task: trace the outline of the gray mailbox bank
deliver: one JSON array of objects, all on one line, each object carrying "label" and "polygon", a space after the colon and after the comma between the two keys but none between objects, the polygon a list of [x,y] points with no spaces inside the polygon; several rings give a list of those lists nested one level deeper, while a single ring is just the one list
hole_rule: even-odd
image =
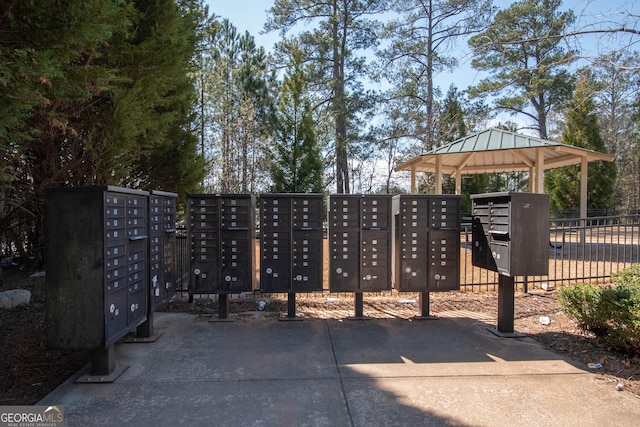
[{"label": "gray mailbox bank", "polygon": [[113,345],[147,319],[148,307],[148,192],[108,186],[48,189],[45,196],[46,215],[47,327],[48,347],[53,348],[75,350],[94,350],[92,373],[96,375],[110,375],[115,369]]},{"label": "gray mailbox bank", "polygon": [[498,272],[499,276],[498,319],[497,332],[503,334],[514,334],[514,276],[547,275],[549,264],[549,196],[544,194],[501,192],[472,195],[472,265]]}]

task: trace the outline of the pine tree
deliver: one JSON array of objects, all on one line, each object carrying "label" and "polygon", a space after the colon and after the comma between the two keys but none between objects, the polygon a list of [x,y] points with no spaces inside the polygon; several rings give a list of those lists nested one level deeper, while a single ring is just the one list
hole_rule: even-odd
[{"label": "pine tree", "polygon": [[306,95],[307,87],[306,76],[302,67],[302,54],[297,45],[293,44],[291,48],[291,58],[290,69],[281,86],[281,96],[277,117],[275,147],[276,151],[276,158],[272,167],[272,191],[290,193],[323,193],[322,171],[323,166],[310,103]]},{"label": "pine tree", "polygon": [[[600,135],[592,92],[590,91],[585,78],[580,78],[574,96],[570,103],[566,117],[566,129],[562,135],[562,143],[599,152],[606,152],[604,142]],[[549,171],[544,176],[545,190],[550,196],[551,208],[557,210],[574,209],[580,207],[580,176],[581,172],[579,166],[570,166]],[[597,161],[588,164],[588,197],[587,208],[592,209],[613,209],[613,185],[615,181],[616,173],[615,165],[609,162]]]},{"label": "pine tree", "polygon": [[564,67],[573,61],[573,52],[564,50],[561,36],[563,31],[576,19],[572,11],[558,12],[562,0],[521,0],[512,4],[506,9],[497,13],[491,25],[483,32],[472,37],[469,42],[474,52],[472,66],[478,70],[488,72],[489,76],[467,91],[474,97],[496,96],[496,108],[512,114],[519,114],[534,121],[531,128],[537,130],[541,138],[548,139],[549,135],[547,127],[548,116],[551,111],[565,105],[573,86],[573,77]]},{"label": "pine tree", "polygon": [[[0,171],[1,196],[27,213],[34,226],[22,241],[39,242],[44,188],[51,185],[74,186],[101,184],[123,185],[185,192],[194,188],[202,169],[191,130],[193,99],[193,85],[189,77],[195,34],[191,11],[199,9],[200,0],[181,0],[179,8],[175,0],[67,0],[15,0],[8,3],[0,15],[3,30],[0,34],[0,94],[3,100],[0,110],[0,137],[5,154]],[[0,207],[0,220],[10,221],[11,214]]]},{"label": "pine tree", "polygon": [[[362,96],[361,80],[366,71],[364,58],[358,57],[359,53],[374,46],[377,41],[376,28],[379,24],[370,18],[386,10],[388,1],[384,0],[349,1],[295,0],[276,0],[270,11],[270,17],[264,28],[269,31],[279,31],[284,35],[298,24],[304,24],[305,29],[295,36],[299,42],[305,63],[311,64],[309,73],[310,89],[318,96],[317,105],[327,108],[327,115],[330,122],[335,158],[335,171],[336,193],[351,193],[349,163],[351,151],[350,142],[357,139],[360,131],[356,117],[369,107],[367,103],[369,97]],[[286,43],[281,45],[286,49]]]},{"label": "pine tree", "polygon": [[437,132],[439,121],[436,100],[441,93],[434,83],[434,76],[441,72],[453,69],[457,64],[457,59],[450,54],[458,40],[476,33],[486,26],[488,19],[493,12],[491,1],[483,0],[403,0],[392,2],[398,18],[386,23],[384,32],[388,42],[378,54],[383,64],[381,74],[392,84],[387,97],[403,99],[399,105],[406,108],[411,136],[420,141],[419,152],[431,150],[442,143]]},{"label": "pine tree", "polygon": [[263,48],[256,46],[254,38],[248,33],[240,35],[235,27],[228,19],[212,23],[210,30],[211,34],[207,54],[211,60],[208,68],[202,71],[205,83],[203,89],[206,98],[208,115],[207,130],[210,139],[204,143],[207,154],[208,169],[206,184],[207,191],[232,192],[258,192],[264,177],[261,173],[267,152],[262,145],[272,130],[274,112],[272,86],[273,77],[268,68],[268,58]]}]

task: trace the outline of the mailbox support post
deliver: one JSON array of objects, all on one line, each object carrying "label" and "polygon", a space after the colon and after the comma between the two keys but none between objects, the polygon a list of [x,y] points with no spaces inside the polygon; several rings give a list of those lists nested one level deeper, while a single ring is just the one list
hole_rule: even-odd
[{"label": "mailbox support post", "polygon": [[371,318],[363,315],[363,292],[354,292],[354,309],[355,315],[352,317],[348,317],[347,320],[371,320]]},{"label": "mailbox support post", "polygon": [[500,274],[499,276],[498,295],[498,315],[497,330],[499,333],[510,334],[514,333],[514,295],[515,293],[514,278]]},{"label": "mailbox support post", "polygon": [[304,320],[300,317],[296,317],[296,292],[288,292],[287,309],[287,316],[280,316],[278,320],[287,321],[299,321]]},{"label": "mailbox support post", "polygon": [[435,316],[430,315],[430,291],[423,291],[419,293],[419,303],[421,312],[420,316],[415,316],[411,319],[416,320],[438,320],[439,318]]},{"label": "mailbox support post", "polygon": [[362,318],[363,316],[363,293],[361,292],[355,292],[354,295],[355,317],[358,318]]},{"label": "mailbox support post", "polygon": [[288,302],[287,306],[288,310],[287,317],[290,318],[295,318],[296,316],[296,296],[295,292],[291,292],[289,293],[288,294]]},{"label": "mailbox support post", "polygon": [[92,353],[92,364],[90,374],[96,376],[106,376],[111,374],[115,369],[115,354],[113,345],[105,349],[101,348],[95,349]]},{"label": "mailbox support post", "polygon": [[226,319],[228,318],[229,310],[229,301],[228,294],[219,294],[219,310],[218,308],[219,315],[219,319]]},{"label": "mailbox support post", "polygon": [[429,292],[420,292],[419,296],[419,300],[421,311],[421,317],[423,318],[427,318],[429,317],[430,307],[430,296]]},{"label": "mailbox support post", "polygon": [[150,312],[147,316],[147,320],[137,327],[136,332],[136,338],[151,338],[154,333],[154,313]]}]

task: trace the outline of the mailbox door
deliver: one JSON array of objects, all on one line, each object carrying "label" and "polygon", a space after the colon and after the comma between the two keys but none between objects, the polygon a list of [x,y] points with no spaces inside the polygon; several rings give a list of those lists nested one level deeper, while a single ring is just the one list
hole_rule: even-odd
[{"label": "mailbox door", "polygon": [[264,292],[289,292],[291,285],[291,269],[290,265],[291,261],[290,233],[288,229],[283,230],[263,229],[261,232],[261,245],[262,251],[260,281],[260,289]]},{"label": "mailbox door", "polygon": [[190,252],[190,271],[189,290],[190,294],[209,293],[216,293],[220,282],[220,258],[221,254],[220,243],[219,217],[220,213],[219,198],[211,195],[190,195],[187,199],[188,236]]},{"label": "mailbox door", "polygon": [[292,277],[292,291],[297,292],[301,292],[322,291],[322,246],[323,242],[322,233],[322,228],[318,228],[311,230],[296,230],[292,231],[293,239],[292,243],[293,249],[291,265]]},{"label": "mailbox door", "polygon": [[447,231],[437,230],[433,230],[430,235],[429,271],[429,277],[427,289],[430,291],[446,291],[459,290],[460,284],[459,276],[460,272],[460,255],[459,242],[460,236],[458,230]]},{"label": "mailbox door", "polygon": [[366,291],[379,291],[391,289],[391,282],[390,278],[391,268],[391,250],[390,231],[388,230],[362,230],[361,239],[361,290]]},{"label": "mailbox door", "polygon": [[356,229],[345,229],[340,231],[332,230],[329,237],[330,249],[329,257],[330,265],[329,277],[330,281],[330,290],[333,292],[345,292],[359,290],[360,262],[360,232]]}]

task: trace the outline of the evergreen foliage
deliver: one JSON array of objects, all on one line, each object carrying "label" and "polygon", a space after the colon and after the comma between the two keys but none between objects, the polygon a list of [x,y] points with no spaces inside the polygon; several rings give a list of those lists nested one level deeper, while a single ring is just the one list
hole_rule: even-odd
[{"label": "evergreen foliage", "polygon": [[49,186],[77,186],[101,184],[122,185],[138,188],[153,188],[184,193],[195,188],[203,172],[191,131],[194,88],[189,75],[194,42],[196,38],[194,23],[202,9],[198,0],[183,0],[179,5],[173,0],[41,0],[10,0],[3,3],[0,15],[0,92],[3,102],[0,106],[0,137],[3,157],[0,166],[0,221],[10,240],[17,242],[19,252],[31,252],[29,245],[38,245],[41,238],[43,190]]},{"label": "evergreen foliage", "polygon": [[[319,0],[276,0],[269,12],[269,17],[264,29],[271,31],[280,31],[283,36],[299,24],[305,27],[295,37],[298,41],[305,63],[309,64],[309,90],[315,92],[317,99],[317,109],[326,108],[326,117],[331,127],[331,136],[335,161],[336,193],[351,193],[349,159],[351,151],[350,141],[357,139],[361,131],[356,117],[368,108],[367,97],[362,96],[361,78],[366,72],[365,61],[360,55],[364,50],[373,47],[378,41],[376,30],[379,24],[374,18],[386,9],[387,0],[356,0],[327,2]],[[279,50],[286,49],[287,43],[282,43]]]},{"label": "evergreen foliage", "polygon": [[573,61],[575,52],[565,50],[561,35],[575,19],[573,11],[560,12],[561,0],[522,0],[511,4],[508,8],[497,13],[492,23],[486,30],[470,39],[469,43],[474,52],[473,67],[479,70],[489,72],[491,76],[484,79],[477,85],[468,90],[472,96],[483,97],[489,95],[498,97],[495,102],[497,108],[513,114],[519,114],[534,121],[533,127],[543,139],[549,139],[548,124],[548,115],[554,109],[563,106],[571,93],[574,78],[565,67]]},{"label": "evergreen foliage", "polygon": [[[579,80],[574,97],[571,100],[566,118],[566,128],[562,135],[561,143],[600,152],[606,152],[604,142],[601,137],[592,96],[584,78]],[[545,190],[550,196],[551,209],[560,210],[579,208],[580,204],[580,166],[569,166],[548,171],[544,176]],[[606,209],[612,207],[613,186],[616,175],[615,164],[610,162],[596,161],[588,165],[588,183],[587,208],[592,209]]]},{"label": "evergreen foliage", "polygon": [[612,275],[613,285],[601,287],[591,284],[578,284],[560,289],[557,295],[563,311],[583,328],[592,332],[602,337],[613,347],[629,354],[636,354],[640,349],[640,264],[632,264],[632,265]]},{"label": "evergreen foliage", "polygon": [[411,118],[407,123],[409,134],[419,142],[418,152],[424,152],[432,149],[447,140],[446,135],[440,135],[441,126],[437,111],[437,98],[442,94],[434,82],[434,76],[438,73],[451,70],[457,65],[457,59],[451,54],[452,48],[459,39],[476,33],[486,26],[488,19],[494,11],[490,1],[484,0],[404,0],[391,2],[398,17],[385,24],[383,33],[389,42],[378,53],[382,65],[380,73],[393,85],[385,97],[392,99],[400,98],[402,102],[396,105],[406,110],[405,115]]},{"label": "evergreen foliage", "polygon": [[203,127],[202,145],[208,165],[205,187],[209,192],[255,192],[265,188],[264,182],[268,174],[267,159],[269,151],[264,145],[272,133],[274,116],[273,78],[268,69],[268,58],[263,48],[256,46],[254,38],[249,33],[239,34],[236,27],[227,19],[210,21],[206,29],[208,37],[202,48],[201,88],[201,99]]},{"label": "evergreen foliage", "polygon": [[276,158],[272,168],[272,192],[287,193],[322,193],[324,189],[322,180],[323,166],[313,118],[311,104],[306,95],[307,87],[307,79],[303,69],[302,53],[295,43],[291,47],[291,60],[288,73],[281,84],[280,99],[276,127],[275,140]]}]

